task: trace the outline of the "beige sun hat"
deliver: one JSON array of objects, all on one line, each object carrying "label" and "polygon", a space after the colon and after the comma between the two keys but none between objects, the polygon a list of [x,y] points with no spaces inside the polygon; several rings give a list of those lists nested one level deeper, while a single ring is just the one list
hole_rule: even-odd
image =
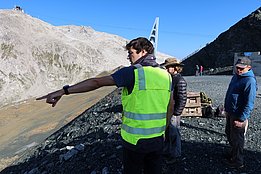
[{"label": "beige sun hat", "polygon": [[169,58],[165,59],[165,62],[160,65],[162,66],[166,66],[164,67],[172,65],[175,66],[184,66],[184,64],[183,64],[175,58]]}]

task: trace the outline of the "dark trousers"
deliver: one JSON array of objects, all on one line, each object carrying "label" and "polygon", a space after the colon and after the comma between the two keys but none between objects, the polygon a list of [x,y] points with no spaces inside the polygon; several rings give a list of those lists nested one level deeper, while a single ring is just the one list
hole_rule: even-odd
[{"label": "dark trousers", "polygon": [[161,174],[162,168],[162,149],[157,151],[150,152],[144,153],[134,151],[123,147],[123,160],[124,170],[124,174],[142,174],[143,171],[144,173],[145,174]]},{"label": "dark trousers", "polygon": [[236,120],[235,116],[229,113],[227,113],[226,121],[226,125],[225,132],[229,143],[231,147],[231,151],[230,153],[232,162],[233,162],[240,165],[244,163],[243,151],[244,147],[245,136],[246,128],[246,124],[241,128],[235,127],[233,122]]}]

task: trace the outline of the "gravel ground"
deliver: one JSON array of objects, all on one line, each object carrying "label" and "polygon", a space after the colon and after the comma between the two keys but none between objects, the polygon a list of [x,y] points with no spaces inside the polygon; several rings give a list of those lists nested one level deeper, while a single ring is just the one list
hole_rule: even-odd
[{"label": "gravel ground", "polygon": [[[37,146],[27,151],[12,165],[1,171],[1,173],[41,174],[58,173],[87,173],[95,174],[122,173],[122,149],[120,135],[119,135],[121,120],[121,113],[122,109],[119,94],[121,90],[116,90],[110,94],[65,126],[49,137],[43,142]],[[184,173],[193,174],[197,173],[212,174],[232,174],[236,173],[261,174],[261,150],[260,146],[261,132],[261,119],[260,115],[261,111],[260,102],[261,95],[259,89],[258,93],[254,110],[251,117],[245,148],[245,160],[246,164],[244,168],[240,170],[229,169],[223,162],[223,154],[229,149],[227,143],[224,132],[225,119],[222,117],[206,118],[198,117],[183,117],[181,126],[182,144],[182,160],[172,165],[168,165],[164,163],[163,174],[173,174]],[[198,92],[203,91],[212,99],[214,108],[223,104],[225,92],[232,76],[210,76],[194,77],[190,76],[185,78],[188,84],[188,91]],[[261,90],[261,77],[257,78]]]}]

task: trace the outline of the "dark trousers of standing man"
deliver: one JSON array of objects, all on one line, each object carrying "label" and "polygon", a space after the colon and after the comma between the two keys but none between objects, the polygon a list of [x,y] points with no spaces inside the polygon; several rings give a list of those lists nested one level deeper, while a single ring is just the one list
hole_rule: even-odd
[{"label": "dark trousers of standing man", "polygon": [[[146,140],[147,139],[141,140],[140,140],[135,148],[129,148],[125,146],[123,146],[123,154],[124,174],[161,174],[162,172],[162,156],[163,142],[163,138],[162,136],[160,137],[153,138]],[[130,144],[127,146],[131,147]],[[124,144],[126,145],[126,141]]]},{"label": "dark trousers of standing man", "polygon": [[[226,125],[225,132],[228,140],[231,147],[230,158],[231,162],[236,164],[239,165],[243,165],[244,161],[243,154],[244,144],[246,128],[247,124],[244,124],[243,127],[235,127],[234,122],[236,120],[238,121],[234,115],[230,113],[227,113],[226,121]],[[244,122],[247,123],[247,120]]]}]

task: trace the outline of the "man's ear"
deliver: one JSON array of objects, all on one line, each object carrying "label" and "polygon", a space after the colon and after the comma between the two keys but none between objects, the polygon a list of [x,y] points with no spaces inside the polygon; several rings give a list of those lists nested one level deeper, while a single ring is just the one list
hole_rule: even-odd
[{"label": "man's ear", "polygon": [[142,56],[146,55],[147,53],[147,51],[143,49],[141,52],[142,52]]}]

